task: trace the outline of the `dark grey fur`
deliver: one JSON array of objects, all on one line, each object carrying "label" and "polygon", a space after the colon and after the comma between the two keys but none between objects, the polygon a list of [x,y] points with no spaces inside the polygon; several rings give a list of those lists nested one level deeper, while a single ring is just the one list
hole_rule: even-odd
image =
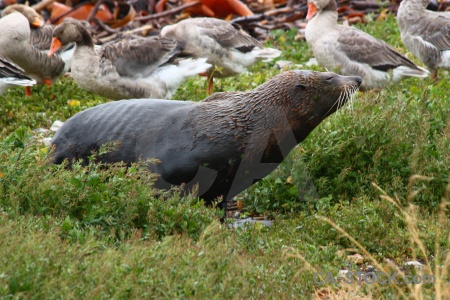
[{"label": "dark grey fur", "polygon": [[342,76],[332,73],[324,73],[308,71],[289,71],[276,76],[264,84],[249,92],[217,93],[200,102],[147,99],[112,102],[83,111],[70,118],[57,133],[52,141],[55,150],[53,158],[53,163],[60,163],[64,160],[83,159],[87,161],[88,156],[106,142],[119,141],[120,145],[114,151],[101,156],[101,160],[108,163],[122,161],[128,163],[154,158],[160,160],[159,164],[150,166],[151,170],[161,175],[156,184],[158,188],[169,188],[170,184],[179,185],[185,182],[188,189],[194,184],[199,184],[199,193],[208,203],[220,196],[229,199],[266,176],[279,165],[292,148],[305,139],[320,122],[339,108],[361,83],[361,78]]}]

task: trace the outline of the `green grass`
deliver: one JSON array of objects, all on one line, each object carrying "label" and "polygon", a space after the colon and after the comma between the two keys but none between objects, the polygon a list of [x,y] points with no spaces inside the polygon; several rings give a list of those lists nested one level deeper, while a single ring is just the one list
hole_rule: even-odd
[{"label": "green grass", "polygon": [[[450,103],[448,73],[440,71],[440,82],[433,84],[431,79],[408,79],[379,92],[359,93],[353,103],[325,121],[285,159],[284,163],[269,176],[239,195],[244,204],[243,216],[262,214],[275,220],[272,227],[250,226],[245,229],[230,230],[218,222],[220,210],[207,206],[194,195],[182,196],[177,189],[163,192],[153,189],[154,175],[138,164],[126,169],[119,164],[106,169],[100,164],[75,165],[71,171],[47,163],[47,147],[37,139],[33,130],[40,127],[49,128],[54,120],[65,120],[77,112],[108,101],[78,88],[71,79],[65,78],[49,88],[45,86],[33,87],[33,97],[27,98],[22,89],[11,90],[0,99],[0,298],[197,298],[306,298],[316,295],[352,299],[358,296],[389,299],[402,297],[444,299],[450,295],[450,223],[448,203],[450,196]],[[343,268],[354,272],[371,265],[385,272],[397,271],[408,260],[418,260],[426,264],[424,271],[438,276],[438,283],[420,286],[352,284],[337,283],[324,285],[316,283],[313,276],[316,272],[337,274]],[[216,91],[242,91],[254,88],[280,72],[271,63],[254,66],[250,73],[231,78],[216,80]],[[275,31],[267,43],[283,50],[282,58],[300,64],[308,61],[313,54],[304,41],[294,41],[295,32]],[[417,62],[402,46],[394,18],[390,17],[386,22],[375,22],[359,27],[391,44]],[[186,82],[175,95],[175,99],[201,100],[205,97],[206,83],[199,77]],[[356,252],[364,256],[363,263],[357,265],[346,257]],[[316,66],[311,69],[324,71]]]}]

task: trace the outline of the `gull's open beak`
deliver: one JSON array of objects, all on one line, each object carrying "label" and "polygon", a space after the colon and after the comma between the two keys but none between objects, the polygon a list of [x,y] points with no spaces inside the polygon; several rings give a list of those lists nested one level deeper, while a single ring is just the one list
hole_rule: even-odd
[{"label": "gull's open beak", "polygon": [[31,24],[34,27],[39,28],[43,26],[44,26],[45,23],[43,19],[38,16],[36,16]]},{"label": "gull's open beak", "polygon": [[315,4],[313,3],[308,3],[308,10],[306,18],[306,20],[309,20],[315,16],[318,11],[318,10]]},{"label": "gull's open beak", "polygon": [[62,43],[61,42],[57,37],[53,37],[51,45],[50,50],[48,53],[49,58],[51,56],[62,47]]}]

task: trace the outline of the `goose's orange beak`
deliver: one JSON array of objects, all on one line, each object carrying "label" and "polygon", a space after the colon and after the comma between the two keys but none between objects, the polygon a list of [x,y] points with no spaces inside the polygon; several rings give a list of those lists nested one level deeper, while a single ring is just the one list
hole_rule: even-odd
[{"label": "goose's orange beak", "polygon": [[57,37],[53,37],[51,45],[50,50],[48,53],[48,57],[52,56],[52,55],[62,47],[62,43],[61,42]]},{"label": "goose's orange beak", "polygon": [[34,27],[39,28],[43,26],[44,26],[45,23],[43,19],[38,16],[36,16],[35,18],[34,16],[33,22],[30,24]]},{"label": "goose's orange beak", "polygon": [[318,10],[315,4],[313,3],[308,3],[308,10],[306,18],[306,20],[309,20],[315,16],[318,11]]}]

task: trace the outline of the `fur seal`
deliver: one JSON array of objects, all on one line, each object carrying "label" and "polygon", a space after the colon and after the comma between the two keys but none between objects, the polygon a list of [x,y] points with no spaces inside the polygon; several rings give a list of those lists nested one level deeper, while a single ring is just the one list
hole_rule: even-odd
[{"label": "fur seal", "polygon": [[184,188],[188,189],[198,184],[198,193],[208,204],[221,196],[224,200],[228,200],[263,178],[275,169],[295,146],[306,138],[319,123],[341,107],[358,88],[362,81],[360,77],[310,71],[288,71],[278,75],[253,90],[247,92],[215,93],[201,102],[149,99],[124,100],[100,105],[81,112],[68,119],[51,141],[53,149],[52,163],[61,163],[65,160],[82,159],[86,162],[92,151],[99,150],[100,146],[108,142],[118,141],[118,145],[113,151],[102,155],[98,158],[106,163],[123,162],[128,163],[155,158],[161,163],[149,165],[150,170],[160,175],[155,184],[157,188],[166,189],[174,185],[185,184]]}]

